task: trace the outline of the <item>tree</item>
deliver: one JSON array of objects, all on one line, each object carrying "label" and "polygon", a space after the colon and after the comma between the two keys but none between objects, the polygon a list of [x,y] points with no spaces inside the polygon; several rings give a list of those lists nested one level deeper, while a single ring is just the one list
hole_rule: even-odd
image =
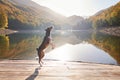
[{"label": "tree", "polygon": [[7,28],[8,26],[8,20],[7,16],[4,12],[0,11],[0,28]]},{"label": "tree", "polygon": [[93,21],[92,24],[93,29],[95,29],[96,31],[97,27],[97,21]]}]

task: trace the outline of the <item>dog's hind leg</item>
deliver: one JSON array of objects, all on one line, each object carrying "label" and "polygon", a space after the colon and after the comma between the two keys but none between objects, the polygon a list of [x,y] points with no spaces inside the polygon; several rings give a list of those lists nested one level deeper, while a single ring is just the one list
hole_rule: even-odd
[{"label": "dog's hind leg", "polygon": [[40,67],[42,67],[41,61],[39,64],[40,64]]},{"label": "dog's hind leg", "polygon": [[44,52],[42,51],[39,55],[39,63],[42,68],[43,61],[42,60],[42,59],[44,56]]},{"label": "dog's hind leg", "polygon": [[41,55],[37,55],[39,56],[38,61],[38,62],[40,65],[40,67],[42,67],[41,60]]},{"label": "dog's hind leg", "polygon": [[44,64],[43,60],[42,60],[45,54],[43,50],[41,53],[41,63]]},{"label": "dog's hind leg", "polygon": [[41,60],[39,57],[39,61],[40,67],[42,67]]}]

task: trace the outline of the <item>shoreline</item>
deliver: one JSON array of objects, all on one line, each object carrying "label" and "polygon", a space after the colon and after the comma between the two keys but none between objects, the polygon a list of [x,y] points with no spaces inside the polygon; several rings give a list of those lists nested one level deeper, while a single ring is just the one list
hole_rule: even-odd
[{"label": "shoreline", "polygon": [[100,30],[100,32],[111,35],[120,37],[120,27],[110,27],[112,28],[107,28]]},{"label": "shoreline", "polygon": [[[115,27],[105,28],[99,31],[106,34],[120,37],[120,25],[119,27]],[[8,29],[2,29],[1,27],[0,31],[0,35],[6,35],[18,32],[19,31]],[[22,30],[25,32],[27,31]],[[34,31],[33,30],[33,32],[34,32]]]},{"label": "shoreline", "polygon": [[6,35],[18,32],[18,31],[13,30],[9,29],[0,29],[0,35]]},{"label": "shoreline", "polygon": [[[81,63],[85,63],[94,64],[107,65],[116,66],[120,66],[120,64],[111,64],[101,63],[95,62],[83,61],[63,61],[55,59],[43,59],[43,61],[50,61],[63,62],[70,62]],[[38,62],[38,60],[36,59],[0,59],[0,61],[25,61],[23,60],[27,61],[31,61],[30,60]]]}]

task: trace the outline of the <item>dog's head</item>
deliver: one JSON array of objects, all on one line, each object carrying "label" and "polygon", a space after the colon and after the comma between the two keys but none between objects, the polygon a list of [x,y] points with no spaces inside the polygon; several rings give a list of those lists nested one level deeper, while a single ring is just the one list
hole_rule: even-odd
[{"label": "dog's head", "polygon": [[51,27],[53,26],[49,27],[46,29],[44,30],[48,32],[52,30],[53,27]]}]

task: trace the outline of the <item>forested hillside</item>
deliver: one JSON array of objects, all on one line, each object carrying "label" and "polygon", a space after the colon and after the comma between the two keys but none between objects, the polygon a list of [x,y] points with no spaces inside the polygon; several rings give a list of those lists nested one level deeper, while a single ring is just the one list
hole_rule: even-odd
[{"label": "forested hillside", "polygon": [[78,30],[85,29],[83,30],[94,29],[92,28],[97,29],[108,27],[113,27],[120,26],[120,2],[119,2],[115,5],[111,6],[111,7],[104,10],[102,10],[97,13],[89,18],[85,19],[83,17],[74,15],[75,16],[68,17],[68,18],[57,13],[56,13],[50,9],[39,5],[34,2],[30,0],[0,0],[0,28],[7,28],[17,30],[34,29],[43,29],[47,27],[47,26],[54,25],[55,27],[55,29],[73,29]]},{"label": "forested hillside", "polygon": [[[5,27],[8,22],[8,28],[13,29],[36,29],[41,28],[46,26],[51,25],[59,26],[65,22],[66,17],[63,16],[54,12],[48,8],[41,6],[37,4],[30,0],[0,0],[0,25],[1,25]],[[8,21],[6,20],[7,18],[8,20]],[[6,21],[3,21],[4,20]],[[4,25],[3,24],[4,22]]]},{"label": "forested hillside", "polygon": [[[70,22],[70,24],[74,27],[72,29],[78,30],[82,30],[85,29],[83,30],[94,29],[98,29],[110,27],[119,27],[120,25],[120,2],[117,3],[117,4],[108,8],[104,10],[102,10],[98,12],[94,15],[86,19],[83,18],[79,16],[72,16],[68,18]],[[72,21],[72,25],[71,23]]]},{"label": "forested hillside", "polygon": [[104,10],[102,10],[97,13],[89,18],[89,19],[92,23],[92,27],[95,29],[98,28],[109,27],[113,26],[112,27],[120,26],[120,3],[119,1],[116,5],[112,6],[111,7]]}]

